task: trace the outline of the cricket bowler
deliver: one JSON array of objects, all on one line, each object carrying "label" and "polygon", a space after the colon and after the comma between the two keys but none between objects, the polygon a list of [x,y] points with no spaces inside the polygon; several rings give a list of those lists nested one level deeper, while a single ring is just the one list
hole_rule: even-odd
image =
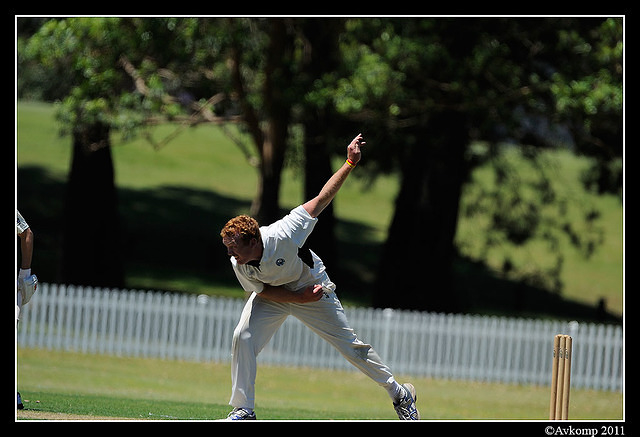
[{"label": "cricket bowler", "polygon": [[220,233],[239,283],[250,294],[233,335],[231,371],[232,375],[232,391],[229,403],[233,408],[226,420],[255,420],[255,384],[257,368],[257,356],[288,316],[292,315],[337,349],[344,358],[387,391],[392,400],[396,413],[401,420],[419,420],[420,415],[416,407],[416,393],[412,383],[399,384],[372,346],[361,341],[350,327],[341,304],[335,292],[336,286],[329,278],[322,260],[312,251],[304,246],[321,213],[333,199],[350,173],[355,169],[361,157],[361,146],[365,144],[360,133],[347,145],[347,159],[326,183],[317,196],[292,210],[286,216],[270,225],[260,227],[255,219],[242,215],[229,220]]}]

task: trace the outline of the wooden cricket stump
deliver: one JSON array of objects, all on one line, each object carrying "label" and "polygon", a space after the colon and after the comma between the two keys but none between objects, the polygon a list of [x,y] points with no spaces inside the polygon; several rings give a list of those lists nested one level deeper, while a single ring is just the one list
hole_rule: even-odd
[{"label": "wooden cricket stump", "polygon": [[570,389],[571,365],[572,347],[572,339],[569,335],[559,334],[554,337],[553,357],[549,417],[550,420],[568,420]]}]

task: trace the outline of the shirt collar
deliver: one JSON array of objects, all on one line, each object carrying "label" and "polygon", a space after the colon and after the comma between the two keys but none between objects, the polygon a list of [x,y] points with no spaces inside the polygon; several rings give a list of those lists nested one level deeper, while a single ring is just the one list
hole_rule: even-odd
[{"label": "shirt collar", "polygon": [[259,270],[260,268],[260,262],[257,260],[251,260],[253,261],[249,261],[247,264],[256,268]]}]

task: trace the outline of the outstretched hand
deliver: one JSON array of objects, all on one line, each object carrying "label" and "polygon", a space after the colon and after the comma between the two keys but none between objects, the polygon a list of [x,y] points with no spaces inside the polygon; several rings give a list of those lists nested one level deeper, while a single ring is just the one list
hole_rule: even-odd
[{"label": "outstretched hand", "polygon": [[360,147],[366,143],[363,138],[362,134],[358,134],[350,143],[347,148],[347,158],[351,160],[355,164],[359,163],[361,156],[361,152]]}]

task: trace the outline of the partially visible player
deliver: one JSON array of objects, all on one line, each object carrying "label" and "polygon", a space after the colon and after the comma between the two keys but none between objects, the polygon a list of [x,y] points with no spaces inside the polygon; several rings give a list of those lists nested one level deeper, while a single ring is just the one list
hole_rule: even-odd
[{"label": "partially visible player", "polygon": [[[20,239],[21,262],[17,280],[16,315],[16,329],[19,319],[20,313],[22,306],[27,304],[35,292],[37,287],[37,276],[31,273],[31,265],[33,253],[34,241],[34,235],[31,229],[18,210],[17,213],[17,234]],[[23,405],[20,394],[18,391],[17,396],[17,409],[22,409]]]},{"label": "partially visible player", "polygon": [[283,218],[268,226],[259,227],[257,221],[245,215],[233,218],[222,229],[221,236],[237,278],[244,290],[251,293],[233,335],[232,348],[232,395],[229,403],[233,409],[226,420],[254,420],[255,386],[258,354],[289,315],[293,315],[338,350],[347,360],[388,392],[398,417],[403,420],[418,420],[420,416],[415,404],[415,388],[410,383],[399,385],[388,366],[384,364],[372,346],[361,341],[350,326],[335,291],[336,287],[329,277],[322,261],[316,254],[303,245],[317,222],[317,217],[333,199],[351,171],[355,168],[361,157],[360,146],[364,144],[362,136],[358,134],[347,147],[347,160],[327,182],[317,196],[294,209]]}]

